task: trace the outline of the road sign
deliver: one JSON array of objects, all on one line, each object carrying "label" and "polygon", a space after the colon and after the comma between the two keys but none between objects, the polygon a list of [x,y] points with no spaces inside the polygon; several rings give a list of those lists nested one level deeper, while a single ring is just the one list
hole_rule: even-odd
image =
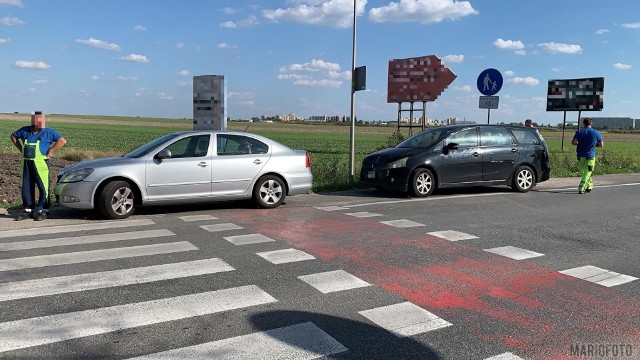
[{"label": "road sign", "polygon": [[500,96],[480,96],[479,103],[479,108],[482,109],[498,109],[499,97]]},{"label": "road sign", "polygon": [[501,74],[498,70],[492,68],[488,68],[481,72],[477,80],[477,87],[480,92],[484,95],[489,96],[497,94],[500,90],[502,86],[503,82],[503,78]]},{"label": "road sign", "polygon": [[388,70],[388,86],[387,103],[415,102],[422,102],[435,101],[438,96],[458,77],[435,55],[428,56],[390,60]]}]

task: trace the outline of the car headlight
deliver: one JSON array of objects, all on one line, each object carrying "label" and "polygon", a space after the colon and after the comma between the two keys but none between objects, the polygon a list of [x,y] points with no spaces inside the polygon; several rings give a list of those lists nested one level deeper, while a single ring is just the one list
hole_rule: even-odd
[{"label": "car headlight", "polygon": [[385,165],[384,170],[392,169],[397,168],[406,167],[406,164],[408,157],[404,157],[406,158],[399,159],[389,163]]},{"label": "car headlight", "polygon": [[70,183],[82,181],[94,171],[94,169],[90,168],[82,168],[84,169],[80,169],[67,172],[62,175],[59,181],[61,183]]}]

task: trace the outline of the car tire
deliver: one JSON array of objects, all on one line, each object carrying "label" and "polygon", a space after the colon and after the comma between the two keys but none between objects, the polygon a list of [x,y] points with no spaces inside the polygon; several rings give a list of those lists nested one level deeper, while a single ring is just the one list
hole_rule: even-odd
[{"label": "car tire", "polygon": [[432,194],[435,188],[435,179],[432,172],[428,169],[423,169],[416,170],[411,178],[410,189],[410,194],[419,197],[426,197]]},{"label": "car tire", "polygon": [[535,185],[535,177],[532,169],[529,166],[523,165],[518,167],[514,173],[512,183],[512,189],[518,192],[525,193],[532,189]]},{"label": "car tire", "polygon": [[286,195],[286,188],[283,181],[280,177],[273,175],[266,175],[260,178],[259,178],[254,187],[253,196],[253,200],[256,205],[261,208],[273,208],[277,207],[283,203]]},{"label": "car tire", "polygon": [[110,219],[123,219],[127,218],[134,213],[135,209],[135,193],[131,188],[130,184],[125,181],[112,181],[105,186],[99,196],[98,201],[98,209],[103,216]]}]

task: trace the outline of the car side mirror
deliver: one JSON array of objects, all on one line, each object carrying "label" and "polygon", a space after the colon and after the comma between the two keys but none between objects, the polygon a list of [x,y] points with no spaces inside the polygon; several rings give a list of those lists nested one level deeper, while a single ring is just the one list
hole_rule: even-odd
[{"label": "car side mirror", "polygon": [[451,150],[456,150],[459,148],[459,144],[457,143],[449,143],[443,147],[443,151],[446,155]]},{"label": "car side mirror", "polygon": [[166,149],[163,149],[155,155],[155,158],[158,159],[167,159],[172,157],[170,150]]}]

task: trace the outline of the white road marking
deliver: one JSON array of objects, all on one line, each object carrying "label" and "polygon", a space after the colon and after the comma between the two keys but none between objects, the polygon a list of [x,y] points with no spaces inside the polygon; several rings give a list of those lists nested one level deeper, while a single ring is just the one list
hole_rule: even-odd
[{"label": "white road marking", "polygon": [[0,238],[13,237],[17,238],[25,236],[47,234],[96,230],[120,228],[126,227],[154,225],[155,224],[152,220],[146,219],[142,219],[140,220],[124,220],[108,221],[94,222],[87,224],[70,225],[50,226],[43,226],[35,228],[30,228],[14,230],[9,230],[0,232]]},{"label": "white road marking", "polygon": [[362,212],[356,212],[354,213],[346,213],[346,215],[347,215],[360,218],[367,218],[372,217],[383,216],[383,215],[378,213]]},{"label": "white road marking", "polygon": [[298,278],[323,293],[328,293],[369,286],[370,284],[342,270],[333,271],[320,273],[301,276],[298,276]]},{"label": "white road marking", "polygon": [[251,234],[247,235],[240,235],[236,236],[224,237],[224,239],[236,245],[243,245],[275,241],[275,240],[260,234]]},{"label": "white road marking", "polygon": [[198,250],[198,248],[187,241],[179,242],[137,246],[68,253],[17,258],[0,260],[0,271],[7,271],[50,266],[71,264],[87,262],[144,256]]},{"label": "white road marking", "polygon": [[632,276],[626,275],[600,268],[593,266],[583,266],[580,267],[559,271],[561,273],[598,284],[606,287],[610,287],[619,285],[639,279]]},{"label": "white road marking", "polygon": [[0,284],[0,301],[4,301],[74,292],[152,282],[157,281],[203,275],[235,270],[234,268],[217,258],[192,261],[110,271],[40,279]]},{"label": "white road marking", "polygon": [[396,304],[372,309],[358,312],[363,316],[375,323],[379,326],[399,337],[405,337],[415,335],[453,325],[428,311],[420,307],[409,302]]},{"label": "white road marking", "polygon": [[524,359],[510,352],[506,352],[486,359],[484,360],[524,360]]},{"label": "white road marking", "polygon": [[401,220],[381,221],[382,224],[384,224],[400,228],[416,227],[425,226],[424,224],[404,219],[399,219]]},{"label": "white road marking", "polygon": [[148,355],[134,358],[135,359],[175,359],[208,360],[212,359],[229,360],[280,359],[292,359],[309,360],[344,352],[349,350],[311,322],[299,324],[270,330],[173,350]]},{"label": "white road marking", "polygon": [[182,296],[75,312],[0,323],[0,352],[53,343],[76,338],[106,333],[119,330],[154,324],[216,313],[241,308],[276,302],[277,300],[256,286],[249,285],[233,288]]},{"label": "white road marking", "polygon": [[278,264],[294,262],[309,260],[315,259],[315,257],[305,252],[296,249],[287,249],[257,253],[255,254],[259,256],[274,264]]},{"label": "white road marking", "polygon": [[189,216],[180,216],[179,218],[186,222],[200,221],[207,220],[218,220],[218,218],[211,215],[191,215]]},{"label": "white road marking", "polygon": [[31,249],[72,245],[87,244],[105,242],[110,242],[148,238],[152,238],[176,235],[167,229],[160,229],[158,230],[150,230],[119,233],[95,235],[90,235],[40,240],[6,243],[0,243],[0,251],[7,251]]},{"label": "white road marking", "polygon": [[323,207],[315,207],[316,209],[326,211],[335,211],[342,210],[346,210],[349,208],[338,206],[325,206]]},{"label": "white road marking", "polygon": [[544,256],[544,254],[516,247],[510,246],[505,246],[503,247],[498,247],[490,249],[483,249],[485,251],[507,257],[518,260],[521,260],[535,257]]},{"label": "white road marking", "polygon": [[218,232],[222,231],[235,230],[242,229],[244,228],[240,226],[235,224],[229,223],[223,223],[221,224],[206,225],[200,226],[200,227],[210,232]]},{"label": "white road marking", "polygon": [[474,239],[478,238],[479,237],[473,235],[460,232],[452,230],[445,230],[447,231],[442,231],[430,232],[426,234],[434,236],[441,238],[451,241],[456,241]]}]

